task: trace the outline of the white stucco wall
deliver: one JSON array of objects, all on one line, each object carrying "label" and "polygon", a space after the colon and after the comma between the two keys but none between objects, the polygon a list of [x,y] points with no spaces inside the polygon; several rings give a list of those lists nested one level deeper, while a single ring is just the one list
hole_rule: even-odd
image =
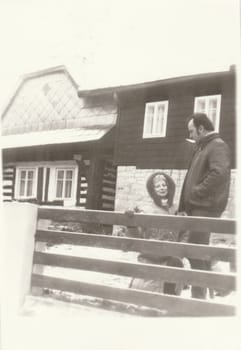
[{"label": "white stucco wall", "polygon": [[[140,209],[141,207],[150,208],[150,213],[152,212],[151,205],[152,201],[146,189],[146,182],[149,176],[154,173],[158,171],[162,171],[171,176],[176,184],[176,189],[174,199],[174,205],[177,206],[179,201],[182,186],[186,172],[186,170],[150,169],[137,169],[133,166],[118,166],[117,179],[116,189],[115,210],[118,211],[124,211],[128,209],[134,209],[137,205]],[[223,217],[231,218],[235,217],[235,186],[236,170],[232,170],[231,174],[231,178],[229,200],[225,212],[223,213]]]}]

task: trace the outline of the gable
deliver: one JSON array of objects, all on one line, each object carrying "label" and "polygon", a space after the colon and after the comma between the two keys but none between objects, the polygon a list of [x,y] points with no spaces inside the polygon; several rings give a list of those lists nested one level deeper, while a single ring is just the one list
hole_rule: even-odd
[{"label": "gable", "polygon": [[2,135],[13,135],[40,132],[51,130],[82,128],[87,129],[99,126],[105,127],[114,125],[116,120],[116,106],[112,103],[107,102],[107,105],[97,106],[88,102],[87,107],[84,99],[79,98],[77,94],[77,87],[72,79],[64,69],[51,71],[46,74],[41,74],[24,79],[20,87],[5,111],[2,118]]}]

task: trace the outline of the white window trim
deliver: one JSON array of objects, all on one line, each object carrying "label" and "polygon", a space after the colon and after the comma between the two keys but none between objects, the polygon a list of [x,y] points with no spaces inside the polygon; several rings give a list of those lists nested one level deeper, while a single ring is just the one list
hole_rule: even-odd
[{"label": "white window trim", "polygon": [[[18,166],[20,167],[16,167],[16,172],[15,191],[15,198],[20,200],[21,199],[33,199],[37,197],[37,192],[38,174],[38,167],[28,166]],[[32,195],[30,196],[20,196],[20,175],[21,171],[25,171],[23,170],[30,171],[28,170],[32,170],[34,171],[33,188]]]},{"label": "white window trim", "polygon": [[[19,199],[33,199],[37,198],[38,174],[38,168],[43,166],[44,170],[44,175],[43,173],[44,178],[42,192],[42,197],[43,201],[45,200],[46,172],[46,168],[50,168],[49,184],[48,189],[48,201],[60,200],[55,198],[56,190],[55,176],[56,172],[56,168],[74,168],[74,178],[73,187],[72,198],[64,200],[64,206],[75,206],[76,204],[77,183],[78,179],[78,166],[75,160],[63,160],[61,161],[45,161],[15,162],[10,164],[16,166],[16,174],[14,188],[14,199],[18,200]],[[33,188],[33,196],[28,198],[24,197],[19,197],[19,189],[20,182],[19,178],[20,174],[18,169],[36,169],[36,178],[35,185]]]},{"label": "white window trim", "polygon": [[[196,113],[198,112],[197,107],[198,101],[201,99],[206,99],[204,100],[208,101],[212,98],[217,98],[217,113],[216,124],[214,126],[215,131],[218,132],[219,130],[220,123],[221,101],[221,94],[216,94],[218,95],[211,95],[201,96],[195,97],[194,108],[194,113]],[[204,113],[206,113],[208,116],[208,112],[206,109]]]},{"label": "white window trim", "polygon": [[[51,201],[56,201],[63,200],[64,204],[64,206],[75,206],[76,204],[77,183],[78,179],[78,166],[76,162],[76,161],[71,160],[69,161],[57,161],[50,163],[47,164],[47,167],[50,168],[49,180],[48,193],[48,201],[53,202]],[[64,199],[56,198],[56,185],[57,187],[56,178],[57,174],[56,169],[60,169],[58,168],[65,169],[74,169],[74,177],[72,190],[73,192],[71,193],[72,197],[68,199]]]},{"label": "white window trim", "polygon": [[[74,186],[76,181],[75,180],[76,176],[75,172],[75,168],[73,167],[69,167],[59,166],[58,168],[58,165],[55,169],[55,185],[54,194],[55,200],[71,201],[75,198],[75,194],[74,190],[75,186]],[[73,171],[72,185],[71,188],[71,194],[69,198],[62,197],[58,197],[56,196],[57,188],[57,175],[59,170],[67,171],[69,170]],[[64,188],[65,190],[65,185]]]},{"label": "white window trim", "polygon": [[[143,131],[143,138],[156,138],[165,137],[166,135],[167,120],[168,110],[168,105],[169,101],[167,100],[163,101],[153,102],[146,103],[145,108],[144,124]],[[150,106],[153,105],[155,106],[154,123],[155,125],[157,117],[156,116],[156,111],[159,105],[164,105],[165,109],[164,116],[164,124],[162,132],[159,134],[146,133],[145,131],[147,126],[147,111],[149,106]]]}]

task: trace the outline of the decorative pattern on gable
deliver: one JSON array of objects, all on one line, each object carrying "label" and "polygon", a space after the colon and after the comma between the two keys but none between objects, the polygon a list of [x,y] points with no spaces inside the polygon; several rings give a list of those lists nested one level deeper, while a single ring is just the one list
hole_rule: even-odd
[{"label": "decorative pattern on gable", "polygon": [[25,80],[13,100],[4,113],[2,121],[2,135],[11,135],[50,130],[76,128],[95,128],[98,126],[103,126],[114,125],[116,120],[116,106],[112,103],[114,102],[100,105],[95,105],[95,103],[86,103],[85,99],[77,97],[77,89],[73,82],[64,71],[58,71],[39,76],[33,77]]}]

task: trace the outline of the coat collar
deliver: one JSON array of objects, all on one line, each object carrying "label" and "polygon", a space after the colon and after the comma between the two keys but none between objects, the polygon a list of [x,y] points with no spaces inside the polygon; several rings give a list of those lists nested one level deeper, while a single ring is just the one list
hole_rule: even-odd
[{"label": "coat collar", "polygon": [[218,133],[214,132],[213,134],[213,132],[209,134],[203,138],[198,142],[196,146],[198,147],[196,148],[200,148],[202,149],[212,140],[220,137]]}]

